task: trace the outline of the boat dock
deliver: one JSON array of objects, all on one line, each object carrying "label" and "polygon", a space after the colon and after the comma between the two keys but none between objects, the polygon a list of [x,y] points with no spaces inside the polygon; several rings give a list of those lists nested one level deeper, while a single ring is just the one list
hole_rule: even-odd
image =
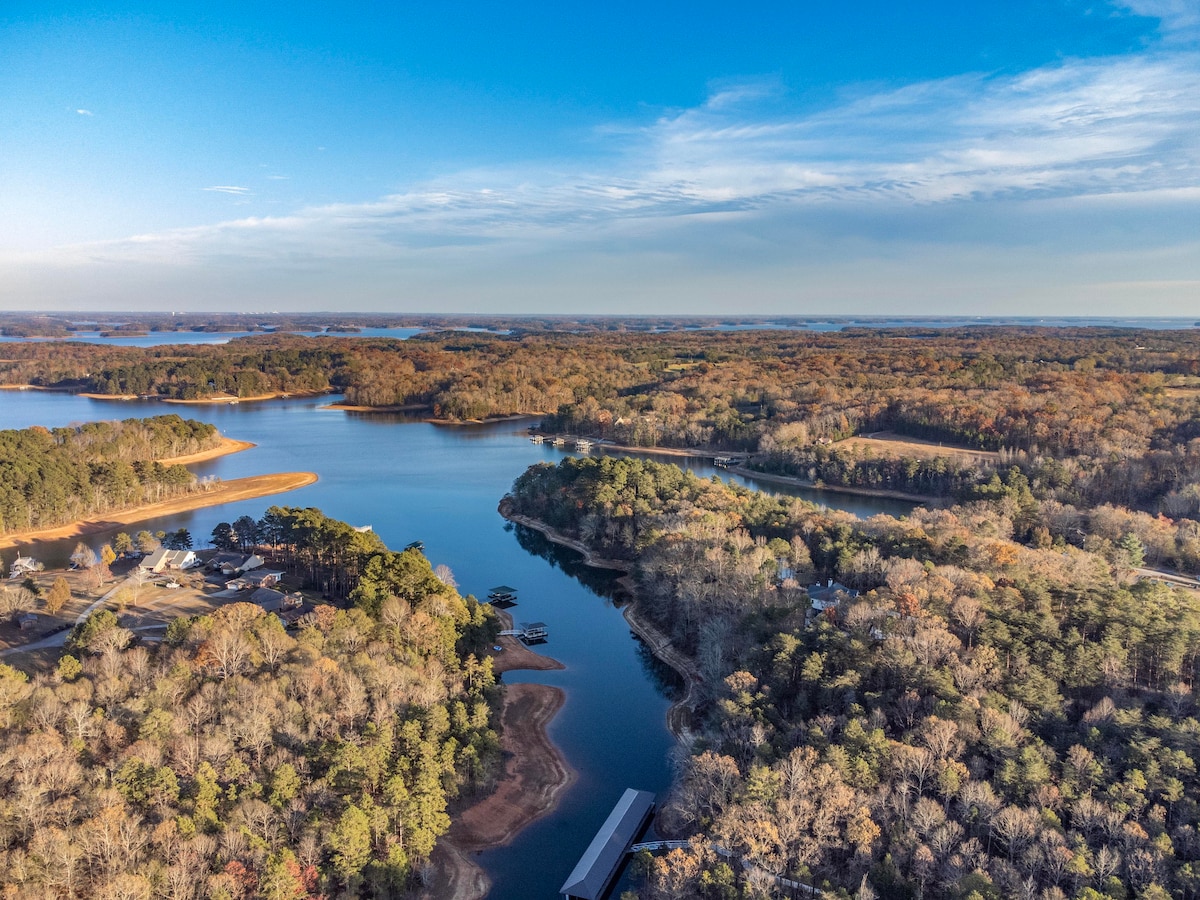
[{"label": "boat dock", "polygon": [[499,631],[500,636],[515,636],[525,644],[542,643],[548,641],[548,629],[545,623],[541,622],[521,623],[516,628]]},{"label": "boat dock", "polygon": [[496,608],[506,609],[518,604],[516,599],[517,589],[506,585],[500,585],[489,589],[486,601]]},{"label": "boat dock", "polygon": [[655,805],[655,795],[647,791],[626,789],[624,793],[595,836],[559,891],[568,900],[601,900],[635,841],[647,823]]}]

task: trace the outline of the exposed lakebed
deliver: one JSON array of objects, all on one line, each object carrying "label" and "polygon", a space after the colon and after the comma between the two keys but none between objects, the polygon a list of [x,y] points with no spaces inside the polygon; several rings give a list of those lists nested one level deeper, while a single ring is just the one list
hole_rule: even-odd
[{"label": "exposed lakebed", "polygon": [[[560,459],[565,452],[526,440],[527,420],[472,426],[441,426],[385,414],[361,414],[322,408],[336,397],[300,398],[234,405],[182,407],[154,402],[93,400],[72,395],[8,390],[0,395],[0,428],[57,427],[77,422],[175,413],[215,423],[225,436],[256,443],[254,449],[191,466],[196,473],[229,479],[278,471],[314,471],[319,482],[283,495],[198,510],[123,528],[190,529],[198,547],[205,545],[215,524],[245,515],[260,516],[269,505],[312,506],[354,525],[370,525],[394,549],[420,539],[431,562],[450,565],[463,592],[483,597],[493,584],[517,586],[520,604],[511,611],[516,621],[545,621],[551,640],[543,650],[567,665],[563,671],[509,673],[505,679],[559,685],[568,699],[548,731],[578,776],[555,812],[524,830],[512,844],[477,857],[494,881],[491,900],[551,899],[626,786],[660,792],[668,788],[671,739],[664,722],[673,686],[670,673],[650,658],[613,605],[615,574],[586,567],[574,552],[549,544],[537,533],[508,524],[496,511],[497,503],[529,464]],[[863,515],[904,512],[912,506],[899,501],[774,486],[733,479],[754,487],[800,496]],[[73,543],[39,547],[36,554],[50,565],[64,563]],[[702,476],[727,474],[699,460],[670,459]],[[88,540],[97,546],[109,536],[96,535]]]}]

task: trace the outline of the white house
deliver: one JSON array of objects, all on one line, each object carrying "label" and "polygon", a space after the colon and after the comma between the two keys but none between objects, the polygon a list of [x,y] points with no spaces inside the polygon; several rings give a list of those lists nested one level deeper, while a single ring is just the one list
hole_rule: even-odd
[{"label": "white house", "polygon": [[17,557],[10,567],[10,579],[22,579],[40,570],[44,567],[32,557],[22,557],[18,551]]},{"label": "white house", "polygon": [[820,612],[835,606],[842,600],[857,597],[859,592],[830,579],[825,585],[817,584],[810,586],[807,590],[813,611]]},{"label": "white house", "polygon": [[158,574],[171,569],[177,570],[190,568],[198,564],[195,552],[191,550],[169,550],[165,548],[160,548],[139,563],[139,570],[145,573],[153,573]]}]

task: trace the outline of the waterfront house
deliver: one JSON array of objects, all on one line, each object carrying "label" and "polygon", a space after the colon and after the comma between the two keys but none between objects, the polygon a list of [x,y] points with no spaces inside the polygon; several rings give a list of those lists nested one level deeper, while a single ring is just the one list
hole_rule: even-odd
[{"label": "waterfront house", "polygon": [[11,564],[9,578],[12,579],[22,579],[29,576],[43,568],[39,562],[31,557],[22,557],[18,551],[17,559]]},{"label": "waterfront house", "polygon": [[262,567],[266,561],[256,554],[249,555],[233,552],[223,552],[215,555],[209,562],[209,568],[219,572],[224,575],[231,576]]},{"label": "waterfront house", "polygon": [[164,548],[159,548],[139,563],[139,570],[143,573],[150,573],[159,574],[168,570],[180,570],[190,568],[198,564],[198,560],[194,551],[190,550],[171,550]]}]

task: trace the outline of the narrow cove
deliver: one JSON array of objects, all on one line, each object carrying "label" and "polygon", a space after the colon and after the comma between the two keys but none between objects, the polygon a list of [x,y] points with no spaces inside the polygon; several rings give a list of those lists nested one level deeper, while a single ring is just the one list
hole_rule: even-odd
[{"label": "narrow cove", "polygon": [[[229,479],[270,472],[306,470],[318,473],[319,482],[283,495],[202,509],[140,524],[153,530],[190,529],[198,547],[206,544],[215,524],[246,514],[259,517],[269,505],[312,506],[355,525],[370,525],[394,549],[420,539],[431,562],[449,565],[462,592],[484,597],[491,586],[503,583],[519,588],[519,605],[512,610],[515,621],[544,621],[550,628],[550,641],[542,650],[567,666],[561,671],[509,673],[504,680],[555,685],[566,691],[566,703],[548,730],[577,777],[553,813],[522,831],[512,843],[475,857],[493,879],[492,900],[551,899],[621,792],[628,786],[662,793],[669,785],[671,738],[664,723],[673,688],[671,674],[650,657],[614,606],[615,573],[588,568],[574,552],[552,545],[536,533],[507,523],[496,511],[497,503],[529,464],[560,459],[564,452],[527,441],[524,421],[457,427],[439,426],[385,414],[359,414],[322,408],[334,398],[308,398],[182,409],[154,402],[116,402],[37,392],[6,392],[0,399],[0,427],[61,426],[74,422],[176,413],[212,422],[228,437],[257,444],[254,449],[191,466],[196,473]],[[798,490],[783,491],[862,514],[905,512],[908,503]],[[63,564],[74,543],[40,546],[33,552],[49,565]],[[726,474],[696,460],[680,460],[699,475]],[[97,535],[89,541],[97,545],[109,536]]]}]

